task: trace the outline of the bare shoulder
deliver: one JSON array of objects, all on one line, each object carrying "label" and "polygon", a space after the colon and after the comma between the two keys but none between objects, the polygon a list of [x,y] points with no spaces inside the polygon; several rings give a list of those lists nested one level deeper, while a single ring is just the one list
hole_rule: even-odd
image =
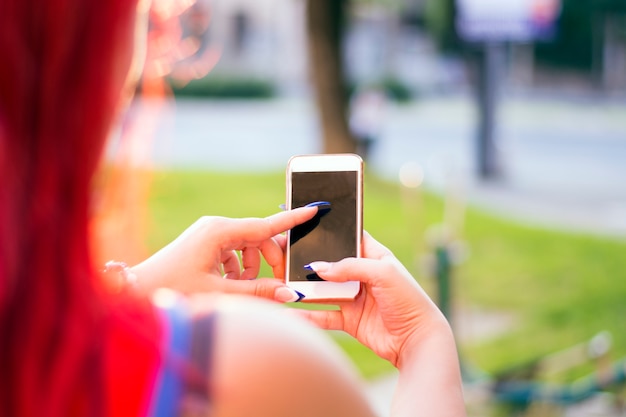
[{"label": "bare shoulder", "polygon": [[350,362],[335,344],[322,332],[278,305],[253,298],[234,296],[220,296],[212,300],[213,310],[216,315],[211,375],[213,415],[233,417],[238,416],[277,417],[298,415],[302,417],[313,416],[373,416],[363,392],[360,379]]}]

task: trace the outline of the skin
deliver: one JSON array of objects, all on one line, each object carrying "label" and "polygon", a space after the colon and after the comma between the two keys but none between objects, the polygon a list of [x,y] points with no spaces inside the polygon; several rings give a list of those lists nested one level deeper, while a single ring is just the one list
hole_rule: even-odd
[{"label": "skin", "polygon": [[[258,297],[275,298],[277,290],[285,288],[284,283],[277,279],[252,279],[258,274],[261,256],[265,258],[275,275],[282,276],[284,272],[284,248],[287,240],[281,233],[313,217],[318,209],[314,207],[282,212],[263,219],[231,219],[219,217],[205,217],[196,222],[175,240],[150,258],[133,268],[142,291],[147,292],[164,287],[186,292],[195,315],[217,314],[217,324],[213,334],[214,349],[210,379],[211,416],[291,416],[295,413],[301,416],[373,416],[356,371],[346,357],[327,336],[301,318],[287,313],[281,304],[263,300]],[[236,251],[242,251],[241,265]],[[264,389],[269,381],[272,389]]]},{"label": "skin", "polygon": [[[264,219],[231,219],[215,217],[202,218],[169,245],[135,268],[145,292],[163,285],[192,295],[190,299],[198,314],[217,313],[219,318],[215,336],[215,365],[211,378],[214,384],[212,393],[216,415],[233,416],[259,415],[286,416],[297,410],[300,415],[364,415],[372,415],[356,374],[348,362],[324,336],[294,316],[298,315],[322,329],[345,331],[398,368],[399,380],[392,404],[391,416],[464,416],[465,412],[457,352],[450,326],[438,308],[392,253],[368,234],[364,233],[363,258],[349,258],[335,263],[315,262],[310,265],[325,280],[339,282],[355,280],[362,282],[362,290],[354,300],[337,303],[341,310],[323,311],[295,310],[288,314],[276,305],[259,301],[258,297],[276,298],[277,290],[284,288],[284,283],[277,279],[254,279],[259,272],[260,256],[264,256],[276,275],[284,276],[284,252],[286,240],[282,232],[313,217],[318,208],[303,208],[276,214]],[[257,296],[257,298],[217,295],[216,292]],[[272,390],[258,389],[266,383],[271,374]],[[237,400],[243,391],[247,401]],[[242,251],[241,265],[236,252]]]},{"label": "skin", "polygon": [[442,313],[408,272],[389,250],[365,232],[364,237],[364,259],[349,258],[336,263],[315,262],[310,265],[321,277],[329,281],[340,282],[355,280],[362,282],[362,291],[353,301],[339,303],[340,311],[300,311],[300,313],[321,328],[345,331],[398,368],[400,375],[392,406],[392,416],[460,416],[465,415],[461,378],[454,338],[449,325]]},{"label": "skin", "polygon": [[[281,281],[276,279],[256,279],[259,272],[261,255],[265,258],[275,277],[284,278],[284,266],[283,250],[286,238],[281,233],[313,217],[318,209],[305,207],[287,212],[283,212],[264,218],[233,219],[221,217],[204,217],[198,220],[175,240],[148,259],[132,268],[138,278],[140,292],[149,293],[160,287],[167,287],[186,294],[208,291],[215,291],[251,295],[283,302],[294,301],[299,297]],[[241,264],[237,253],[241,252]]]},{"label": "skin", "polygon": [[213,406],[211,415],[229,417],[265,416],[274,417],[298,415],[304,417],[325,416],[329,417],[362,416],[374,416],[363,390],[357,373],[345,356],[328,337],[295,315],[289,314],[279,305],[256,298],[221,295],[213,304],[201,303],[205,305],[213,305],[217,313],[218,323],[216,331],[214,356],[212,378],[215,383],[210,393]]}]

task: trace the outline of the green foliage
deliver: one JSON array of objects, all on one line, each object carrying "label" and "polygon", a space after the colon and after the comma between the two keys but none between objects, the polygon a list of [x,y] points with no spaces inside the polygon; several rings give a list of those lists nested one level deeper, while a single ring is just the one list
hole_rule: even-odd
[{"label": "green foliage", "polygon": [[538,61],[552,66],[588,70],[592,69],[593,51],[593,33],[594,15],[591,3],[587,0],[563,0],[562,11],[558,24],[556,38],[549,42],[536,44],[536,56]]},{"label": "green foliage", "polygon": [[[540,41],[535,43],[535,56],[538,64],[560,68],[591,71],[593,66],[594,42],[598,48],[602,41],[602,18],[608,14],[626,14],[626,3],[622,0],[562,0],[562,13],[557,23],[556,34],[555,38],[549,41]],[[459,39],[455,27],[455,0],[427,0],[425,4],[424,16],[426,27],[440,49],[447,52],[459,52],[466,47]]]},{"label": "green foliage", "polygon": [[622,0],[596,0],[591,4],[596,10],[615,13],[626,13],[626,3]]},{"label": "green foliage", "polygon": [[387,77],[381,81],[381,85],[383,89],[392,100],[399,103],[405,103],[410,102],[413,98],[413,94],[409,87],[398,79],[394,77]]},{"label": "green foliage", "polygon": [[363,5],[377,6],[381,6],[388,10],[401,10],[407,7],[407,4],[405,0],[349,0],[349,2],[356,6]]},{"label": "green foliage", "polygon": [[425,4],[424,15],[426,27],[440,49],[447,52],[456,51],[460,51],[461,45],[456,30],[455,23],[456,13],[455,4],[455,0],[427,0]]},{"label": "green foliage", "polygon": [[268,81],[257,79],[249,79],[218,77],[211,74],[201,79],[193,80],[183,86],[179,86],[172,82],[171,84],[174,95],[179,97],[183,96],[188,97],[230,99],[266,99],[275,96],[274,86]]},{"label": "green foliage", "polygon": [[603,41],[603,25],[605,16],[613,14],[626,14],[626,3],[622,0],[562,0],[562,12],[558,24],[556,37],[552,42],[536,44],[536,54],[538,61],[556,67],[570,68],[588,71],[593,69],[594,43],[596,48],[600,48]]},{"label": "green foliage", "polygon": [[[402,104],[410,102],[416,98],[414,93],[409,86],[394,76],[387,76],[377,82],[372,82],[362,87],[365,89],[370,88],[379,90],[384,92],[387,98],[397,103]],[[360,87],[353,83],[348,88],[348,94],[350,97],[354,95]]]},{"label": "green foliage", "polygon": [[[470,249],[470,257],[454,270],[454,306],[462,314],[471,307],[479,307],[484,310],[513,317],[513,322],[492,338],[486,339],[462,340],[460,347],[464,360],[483,370],[494,372],[517,365],[588,339],[601,330],[610,330],[614,336],[615,359],[626,355],[626,249],[626,242],[572,233],[538,229],[499,218],[471,208],[467,213],[462,237]],[[264,216],[277,212],[285,197],[283,173],[221,173],[198,171],[167,171],[156,173],[150,203],[154,228],[148,239],[149,246],[154,250],[166,244],[202,215],[220,215],[233,217]],[[421,259],[429,250],[424,238],[426,229],[443,220],[444,203],[441,198],[429,192],[410,190],[366,174],[364,220],[365,228],[382,243],[389,247],[414,275],[420,284],[435,298],[434,283],[421,267]],[[355,361],[363,374],[372,377],[388,371],[390,366],[348,336],[332,333],[334,337]],[[265,266],[262,276],[270,273]]]}]

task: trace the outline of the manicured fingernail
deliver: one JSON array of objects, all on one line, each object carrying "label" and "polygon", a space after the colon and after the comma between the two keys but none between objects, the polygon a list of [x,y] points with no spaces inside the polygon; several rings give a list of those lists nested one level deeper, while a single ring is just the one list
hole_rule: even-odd
[{"label": "manicured fingernail", "polygon": [[318,202],[313,202],[306,205],[305,207],[317,207],[318,209],[318,214],[320,217],[325,215],[329,212],[331,211],[331,206],[330,202],[324,201],[316,201]]},{"label": "manicured fingernail", "polygon": [[305,269],[313,271],[317,273],[322,272],[322,273],[328,270],[331,266],[331,264],[327,262],[320,261],[316,261],[303,266]]},{"label": "manicured fingernail", "polygon": [[286,211],[286,204],[282,203],[284,204],[281,204],[278,206],[281,210]]},{"label": "manicured fingernail", "polygon": [[275,291],[274,298],[275,300],[281,302],[298,302],[306,297],[301,293],[288,287],[280,287]]},{"label": "manicured fingernail", "polygon": [[315,207],[326,206],[330,206],[330,202],[324,201],[315,201],[317,202],[312,202],[306,205],[305,207]]}]

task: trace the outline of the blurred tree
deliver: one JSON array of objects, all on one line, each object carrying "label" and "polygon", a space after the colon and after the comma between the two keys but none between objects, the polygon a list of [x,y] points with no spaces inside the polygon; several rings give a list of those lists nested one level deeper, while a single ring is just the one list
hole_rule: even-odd
[{"label": "blurred tree", "polygon": [[555,38],[549,42],[535,43],[535,54],[537,63],[557,68],[591,71],[593,61],[593,25],[592,0],[562,0],[562,10]]},{"label": "blurred tree", "polygon": [[560,69],[574,69],[598,77],[605,68],[607,57],[603,56],[606,43],[612,41],[606,37],[607,24],[617,16],[626,16],[626,0],[562,0],[563,4],[561,17],[558,24],[557,35],[553,42],[536,44],[535,49],[536,61],[541,64]]},{"label": "blurred tree", "polygon": [[[626,0],[562,0],[562,11],[556,27],[556,36],[548,41],[538,40],[533,43],[534,63],[539,66],[555,68],[568,71],[575,70],[594,77],[598,85],[610,88],[612,79],[614,84],[618,84],[622,78],[610,71],[612,54],[624,44],[622,40],[626,31],[617,29],[626,27]],[[481,178],[494,178],[499,176],[499,172],[505,169],[497,159],[495,130],[497,107],[497,80],[501,72],[505,70],[506,60],[498,57],[504,53],[508,42],[504,40],[498,43],[464,43],[459,37],[456,31],[456,0],[425,0],[424,17],[424,24],[438,47],[444,53],[461,53],[465,60],[471,84],[476,88],[479,117],[477,137],[477,165]]]},{"label": "blurred tree", "polygon": [[460,38],[456,29],[456,0],[426,0],[424,12],[425,25],[439,49],[445,53],[460,53],[464,57],[468,78],[475,91],[477,110],[477,128],[475,140],[475,161],[478,177],[483,180],[490,180],[499,178],[504,174],[505,168],[499,158],[496,133],[499,81],[504,63],[501,58],[502,52],[502,43],[496,42],[482,42],[471,44],[464,43]]},{"label": "blurred tree", "polygon": [[[601,50],[604,42],[603,33],[606,16],[626,15],[626,0],[562,0],[562,12],[557,24],[556,34],[555,38],[548,41],[538,41],[534,44],[536,64],[564,69],[572,69],[590,72],[594,69],[594,54]],[[445,52],[467,52],[469,47],[460,41],[455,28],[456,0],[425,0],[424,17],[425,26],[433,38],[439,49]]]},{"label": "blurred tree", "polygon": [[357,152],[357,142],[350,130],[348,120],[348,88],[344,70],[342,49],[345,26],[345,22],[349,0],[307,0],[307,24],[309,51],[310,72],[316,96],[318,110],[322,129],[323,153]]},{"label": "blurred tree", "polygon": [[445,52],[458,52],[461,48],[461,43],[456,32],[455,23],[456,12],[455,3],[456,0],[426,0],[424,8],[424,20],[425,26],[434,40],[439,49]]}]

